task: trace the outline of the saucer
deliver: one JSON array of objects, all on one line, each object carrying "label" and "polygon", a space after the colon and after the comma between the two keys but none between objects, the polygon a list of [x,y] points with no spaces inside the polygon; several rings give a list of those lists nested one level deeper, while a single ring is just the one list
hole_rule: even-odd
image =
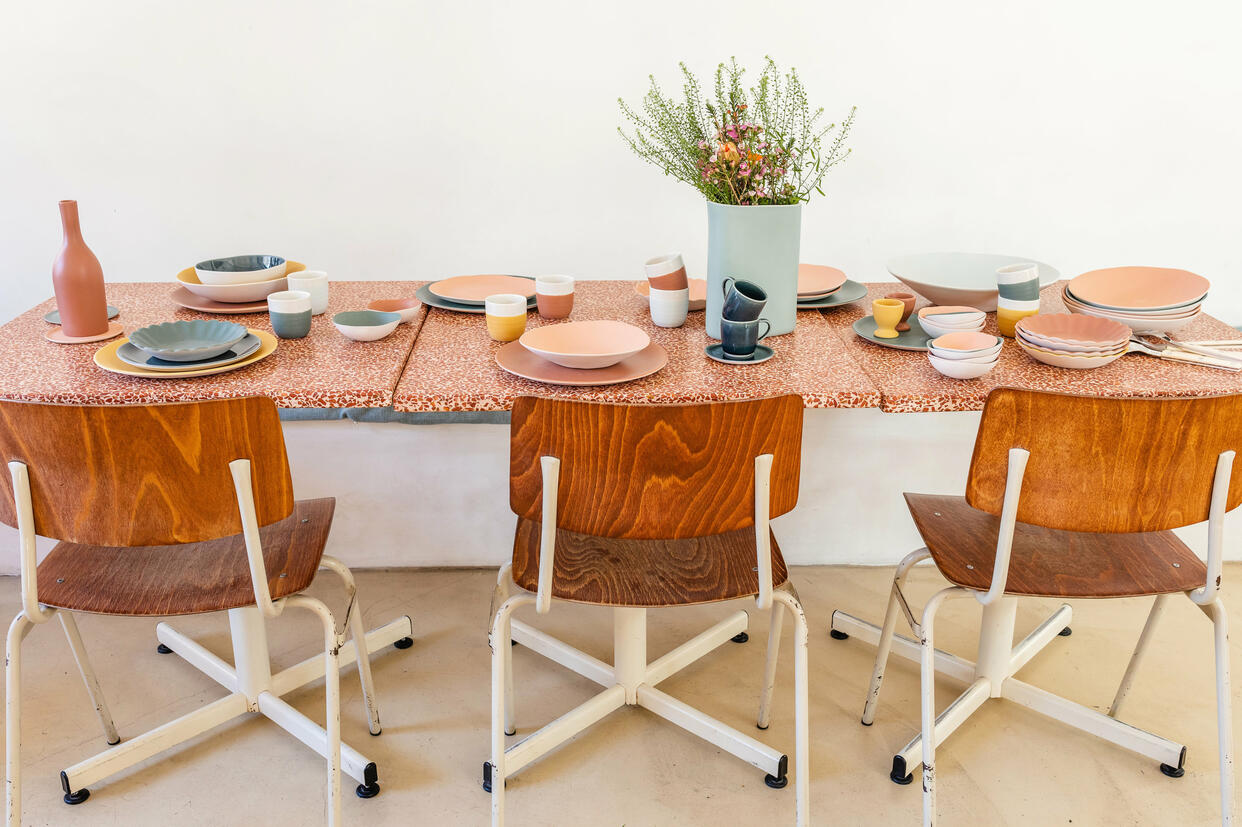
[{"label": "saucer", "polygon": [[774,355],[774,351],[769,347],[760,344],[756,345],[755,351],[751,358],[742,360],[726,358],[723,351],[723,346],[720,342],[706,346],[705,352],[708,357],[714,360],[725,364],[736,365],[757,364],[767,361]]},{"label": "saucer", "polygon": [[45,338],[50,341],[61,344],[74,344],[101,341],[119,336],[124,333],[124,327],[118,322],[109,322],[109,326],[106,332],[98,335],[82,337],[71,337],[64,335],[62,327],[58,326],[52,328],[45,334]]},{"label": "saucer", "polygon": [[[58,325],[60,324],[59,310],[55,309],[44,315],[43,320],[51,324]],[[117,318],[120,312],[118,307],[107,305],[108,320]]]}]

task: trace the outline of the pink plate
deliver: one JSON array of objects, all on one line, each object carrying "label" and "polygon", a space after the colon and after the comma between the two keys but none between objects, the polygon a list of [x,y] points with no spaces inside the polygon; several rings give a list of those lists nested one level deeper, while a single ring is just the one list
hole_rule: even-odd
[{"label": "pink plate", "polygon": [[572,386],[596,386],[609,385],[632,381],[646,377],[662,369],[668,362],[667,352],[659,344],[652,342],[645,349],[613,365],[601,369],[585,370],[563,367],[539,357],[522,346],[520,342],[511,342],[499,348],[496,352],[495,358],[498,365],[507,372],[526,379],[549,384]]},{"label": "pink plate", "polygon": [[1017,323],[1017,327],[1042,339],[1069,344],[1105,347],[1129,340],[1131,333],[1130,327],[1116,321],[1096,316],[1072,314],[1037,314],[1020,319]]},{"label": "pink plate", "polygon": [[1207,292],[1211,283],[1202,276],[1178,269],[1136,266],[1101,269],[1085,273],[1071,280],[1068,285],[1073,295],[1080,301],[1106,309],[1121,310],[1172,308],[1200,300]]},{"label": "pink plate", "polygon": [[610,319],[601,319],[545,325],[527,331],[518,340],[523,347],[542,358],[567,368],[582,369],[599,369],[619,362],[643,350],[650,342],[650,337],[644,330],[628,323]]},{"label": "pink plate", "polygon": [[440,298],[464,304],[473,304],[482,305],[488,296],[502,293],[523,295],[528,299],[535,295],[535,280],[508,275],[472,275],[452,277],[428,284],[428,290]]},{"label": "pink plate", "polygon": [[839,269],[822,265],[799,264],[797,295],[802,298],[822,297],[835,291],[841,287],[847,279],[846,274]]}]

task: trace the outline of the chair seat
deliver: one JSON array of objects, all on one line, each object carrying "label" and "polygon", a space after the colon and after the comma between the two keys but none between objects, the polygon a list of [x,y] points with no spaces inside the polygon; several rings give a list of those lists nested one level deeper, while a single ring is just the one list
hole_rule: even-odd
[{"label": "chair seat", "polygon": [[[1203,562],[1170,531],[1122,534],[1101,534],[1064,531],[1017,523],[1006,590],[1008,594],[1065,598],[1102,598],[1149,595],[1192,590],[1205,585],[1206,568]],[[907,505],[916,525],[940,572],[952,583],[972,589],[987,590],[991,583],[1000,518],[967,505],[964,497],[906,494]]]},{"label": "chair seat", "polygon": [[[239,534],[205,542],[167,546],[109,547],[60,542],[38,566],[39,600],[46,605],[79,612],[134,616],[165,616],[209,612],[254,605],[255,599],[243,537]],[[259,529],[272,599],[278,599],[300,592],[310,585],[319,566],[333,518],[335,499],[325,498],[295,502],[292,516]]]},{"label": "chair seat", "polygon": [[[758,591],[754,527],[722,534],[678,540],[653,540],[604,538],[561,530],[557,532],[552,596],[558,599],[600,605],[642,607],[678,606],[721,601],[755,595]],[[512,572],[515,584],[529,591],[537,591],[542,526],[538,521],[519,519],[515,535]],[[787,568],[774,536],[771,540],[773,585],[780,586],[788,579]]]}]

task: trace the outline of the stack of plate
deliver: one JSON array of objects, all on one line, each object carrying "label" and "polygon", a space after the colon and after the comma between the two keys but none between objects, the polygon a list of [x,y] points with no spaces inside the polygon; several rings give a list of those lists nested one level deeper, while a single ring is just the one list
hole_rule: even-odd
[{"label": "stack of plate", "polygon": [[110,344],[96,352],[94,360],[100,367],[115,373],[154,378],[184,378],[209,375],[237,369],[262,359],[275,350],[275,338],[270,334],[229,322],[206,320],[191,320],[156,324],[133,331],[128,338]]},{"label": "stack of plate", "polygon": [[1093,315],[1041,314],[1023,318],[1016,323],[1016,341],[1032,359],[1050,365],[1074,369],[1089,369],[1106,365],[1128,352],[1132,329],[1118,321]]},{"label": "stack of plate", "polygon": [[933,338],[957,332],[974,332],[981,331],[984,325],[986,314],[981,310],[967,306],[946,305],[922,308],[918,313],[918,322],[927,334]]},{"label": "stack of plate", "polygon": [[856,301],[866,296],[866,286],[847,278],[843,271],[836,268],[821,265],[799,264],[797,303],[798,310],[831,307]]},{"label": "stack of plate", "polygon": [[485,314],[485,301],[488,296],[499,294],[515,294],[527,296],[528,308],[535,308],[535,282],[533,278],[509,275],[468,275],[448,278],[420,286],[414,296],[425,304],[437,308],[465,313]]},{"label": "stack of plate", "polygon": [[1176,331],[1193,321],[1199,314],[1210,285],[1207,279],[1184,270],[1134,266],[1110,268],[1088,272],[1069,281],[1063,291],[1064,302],[1072,313],[1094,316],[1117,321],[1135,332],[1148,333],[1168,333]]},{"label": "stack of plate", "polygon": [[272,293],[287,290],[287,275],[307,269],[304,264],[272,256],[238,256],[232,258],[208,260],[179,272],[176,277],[180,285],[170,294],[175,302],[185,308],[207,313],[234,314],[267,312],[266,297]]},{"label": "stack of plate", "polygon": [[495,357],[498,365],[507,372],[530,380],[560,385],[583,386],[607,385],[639,379],[660,370],[667,362],[667,354],[661,346],[651,341],[647,333],[634,325],[614,320],[593,320],[541,326],[527,331],[519,339],[500,348]]},{"label": "stack of plate", "polygon": [[934,368],[943,375],[958,379],[971,379],[980,377],[991,371],[997,364],[1003,341],[1000,337],[975,331],[960,331],[939,336],[929,342],[928,358]]}]

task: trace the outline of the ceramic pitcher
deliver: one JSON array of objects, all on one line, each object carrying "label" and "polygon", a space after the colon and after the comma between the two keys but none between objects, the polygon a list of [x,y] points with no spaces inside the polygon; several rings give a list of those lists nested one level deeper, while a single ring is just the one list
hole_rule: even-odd
[{"label": "ceramic pitcher", "polygon": [[63,232],[63,241],[60,253],[53,266],[52,279],[63,335],[70,337],[84,337],[100,335],[107,332],[109,324],[102,269],[99,261],[83,240],[79,223],[77,201],[62,199],[59,203]]},{"label": "ceramic pitcher", "polygon": [[771,321],[771,335],[781,335],[794,331],[796,318],[801,216],[801,205],[739,206],[708,202],[709,236],[707,301],[705,319],[708,336],[719,339],[724,280],[729,277],[754,282],[766,292],[768,300],[764,315]]}]

